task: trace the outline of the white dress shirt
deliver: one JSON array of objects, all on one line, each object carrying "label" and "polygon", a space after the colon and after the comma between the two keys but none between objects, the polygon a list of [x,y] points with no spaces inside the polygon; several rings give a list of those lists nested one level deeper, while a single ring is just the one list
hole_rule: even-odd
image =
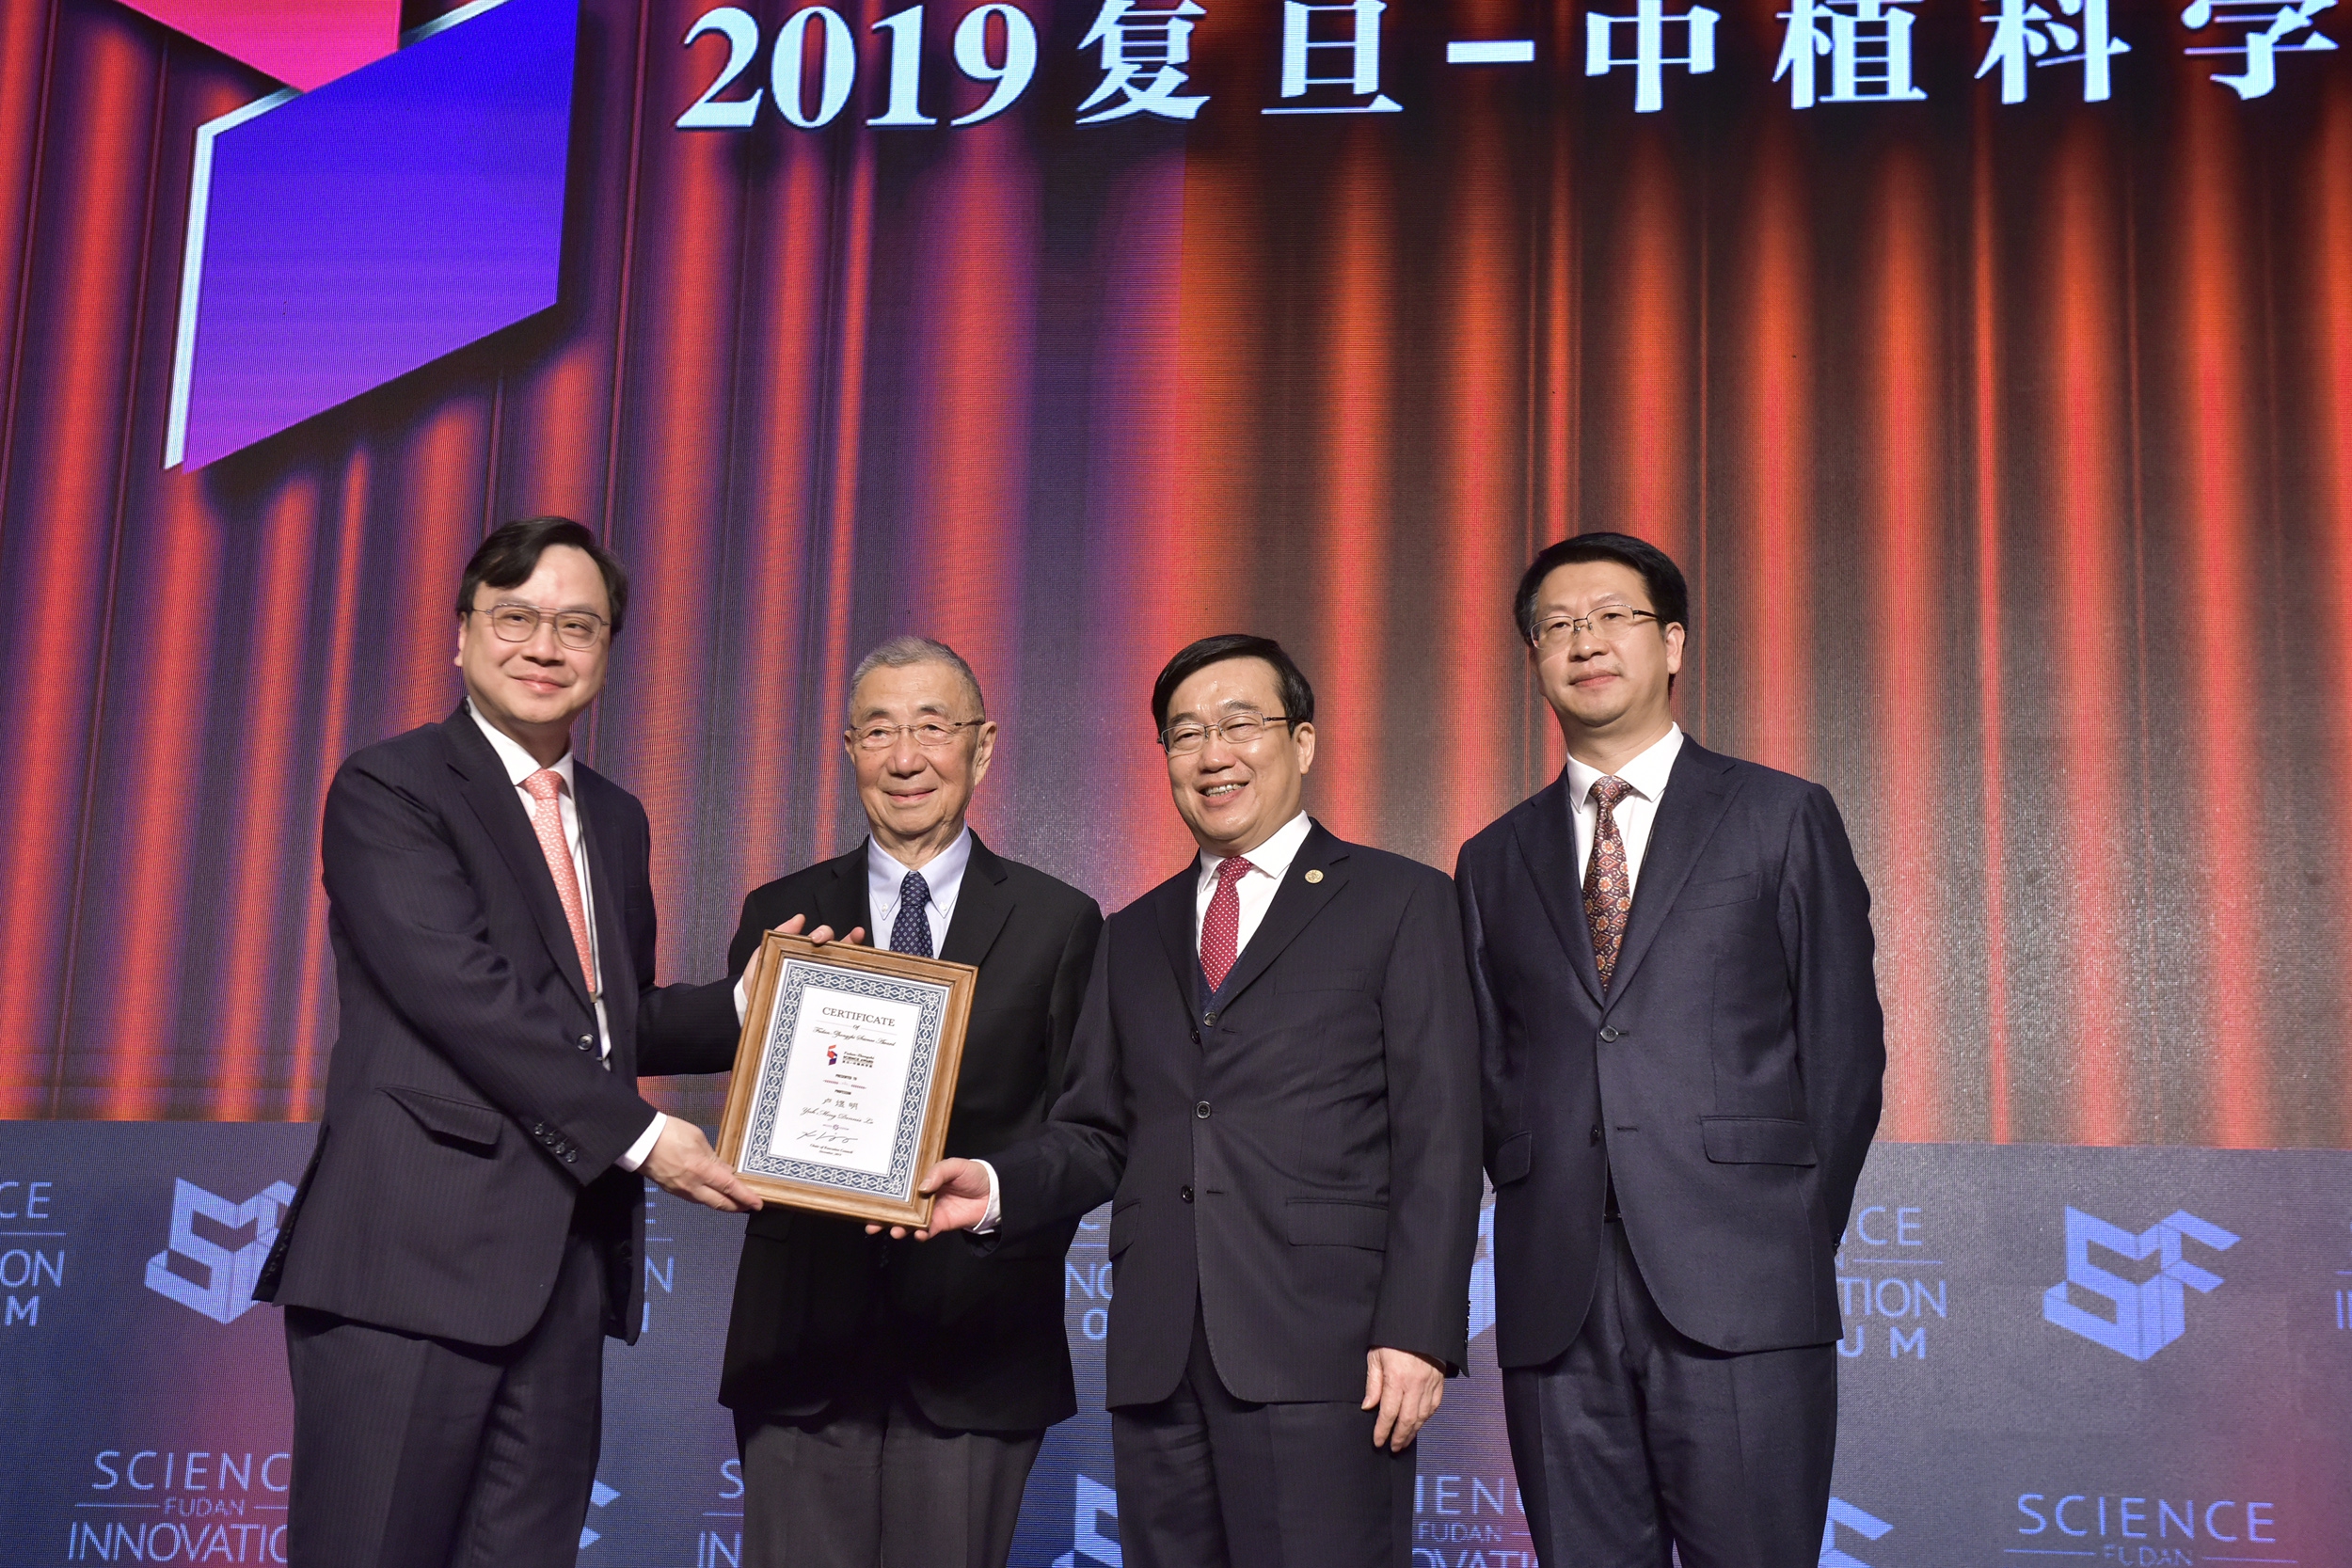
[{"label": "white dress shirt", "polygon": [[[1678,723],[1613,775],[1632,788],[1612,811],[1626,854],[1629,896],[1634,891],[1657,810],[1684,738]],[[1577,849],[1580,886],[1588,865],[1597,818],[1597,806],[1591,798],[1592,785],[1606,775],[1571,756],[1567,759],[1568,789]]]},{"label": "white dress shirt", "polygon": [[[550,767],[561,781],[558,801],[565,841],[580,889],[591,957],[597,972],[594,1006],[597,1031],[599,1059],[609,1063],[611,1046],[601,977],[601,956],[598,949],[593,886],[576,800],[573,754],[568,751]],[[520,744],[486,721],[469,699],[468,710],[496,752],[520,797],[527,816],[534,816],[538,805],[524,783],[543,767]],[[659,1137],[667,1117],[657,1111],[649,1126],[615,1164],[625,1170],[635,1171],[642,1165]]]},{"label": "white dress shirt", "polygon": [[[967,826],[953,842],[918,871],[930,889],[930,901],[925,912],[930,930],[932,957],[941,954],[971,854],[972,837]],[[870,835],[867,841],[868,898],[871,922],[867,929],[870,945],[887,949],[898,912],[904,877],[914,869],[896,861]]]},{"label": "white dress shirt", "polygon": [[[1313,824],[1303,810],[1244,857],[1253,868],[1234,883],[1240,916],[1234,954],[1239,958],[1262,922],[1291,864]],[[1218,868],[1225,859],[1201,850],[1196,897],[1195,949],[1198,955],[1201,928],[1216,886]]]}]

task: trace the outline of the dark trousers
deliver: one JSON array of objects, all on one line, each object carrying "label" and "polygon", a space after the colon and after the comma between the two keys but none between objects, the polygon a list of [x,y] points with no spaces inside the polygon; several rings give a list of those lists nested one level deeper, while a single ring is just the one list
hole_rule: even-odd
[{"label": "dark trousers", "polygon": [[1042,1432],[960,1432],[935,1426],[906,1396],[879,1393],[800,1421],[738,1413],[736,1422],[745,1492],[744,1568],[1004,1568],[1011,1548],[1025,1481],[1041,1445]]},{"label": "dark trousers", "polygon": [[1250,1403],[1235,1399],[1221,1383],[1197,1307],[1192,1347],[1184,1376],[1172,1397],[1156,1403],[1110,1411],[1121,1546],[1127,1568],[1405,1568],[1408,1564],[1417,1458],[1414,1447],[1400,1454],[1372,1445],[1376,1411],[1360,1410],[1357,1402]]},{"label": "dark trousers", "polygon": [[1664,1319],[1644,1283],[1621,1225],[1612,1222],[1585,1325],[1562,1356],[1545,1367],[1503,1370],[1503,1396],[1508,1437],[1538,1560],[1548,1568],[1666,1568],[1676,1549],[1684,1568],[1814,1568],[1820,1559],[1831,1486],[1836,1412],[1835,1344],[1740,1354],[1714,1351],[1681,1335]]},{"label": "dark trousers", "polygon": [[285,1313],[294,1414],[289,1521],[290,1568],[572,1568],[598,1454],[605,1288],[599,1250],[578,1232],[569,1237],[549,1306],[531,1333],[510,1347],[484,1348],[406,1335],[294,1307]]}]

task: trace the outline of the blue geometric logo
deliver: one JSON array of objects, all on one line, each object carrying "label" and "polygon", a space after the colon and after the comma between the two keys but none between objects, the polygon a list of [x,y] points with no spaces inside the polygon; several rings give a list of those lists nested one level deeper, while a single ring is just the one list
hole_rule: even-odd
[{"label": "blue geometric logo", "polygon": [[[2207,1294],[2223,1283],[2222,1276],[2185,1259],[2183,1243],[2191,1240],[2217,1253],[2233,1247],[2240,1237],[2181,1210],[2137,1235],[2070,1206],[2065,1210],[2067,1278],[2043,1292],[2044,1320],[2133,1359],[2146,1361],[2185,1333],[2185,1288]],[[2132,1262],[2156,1257],[2159,1264],[2152,1276],[2135,1284],[2092,1261],[2092,1246]],[[2113,1317],[2103,1317],[2075,1305],[2070,1292],[2076,1288],[2109,1303]]]}]

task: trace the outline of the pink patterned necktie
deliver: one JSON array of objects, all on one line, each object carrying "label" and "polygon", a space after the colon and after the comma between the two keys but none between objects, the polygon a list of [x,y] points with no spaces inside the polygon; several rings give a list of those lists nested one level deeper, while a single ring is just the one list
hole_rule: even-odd
[{"label": "pink patterned necktie", "polygon": [[1217,882],[1202,923],[1200,954],[1201,965],[1212,994],[1221,988],[1237,957],[1239,922],[1237,882],[1241,877],[1255,869],[1252,862],[1236,855],[1221,862],[1216,872]]},{"label": "pink patterned necktie", "polygon": [[1596,780],[1590,793],[1597,811],[1582,894],[1600,983],[1604,993],[1609,989],[1625,935],[1631,896],[1626,850],[1613,811],[1633,787],[1614,775]]},{"label": "pink patterned necktie", "polygon": [[544,768],[529,776],[522,785],[533,799],[532,825],[546,859],[574,940],[582,973],[592,998],[601,991],[586,920],[584,901],[564,827],[559,799],[563,786],[562,775],[550,768]]}]

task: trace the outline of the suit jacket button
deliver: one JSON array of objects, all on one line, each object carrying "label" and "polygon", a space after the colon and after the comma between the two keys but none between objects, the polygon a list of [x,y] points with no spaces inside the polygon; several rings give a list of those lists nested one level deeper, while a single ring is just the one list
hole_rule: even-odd
[{"label": "suit jacket button", "polygon": [[1212,1115],[1212,1108],[1210,1102],[1204,1100],[1197,1103],[1194,1113],[1197,1118],[1206,1119]]},{"label": "suit jacket button", "polygon": [[1216,1011],[1208,1011],[1203,1018],[1203,1024],[1213,1026],[1216,1023],[1218,1016]]},{"label": "suit jacket button", "polygon": [[1596,1147],[1603,1141],[1603,1132],[1601,1127],[1597,1124],[1590,1129],[1590,1143]]},{"label": "suit jacket button", "polygon": [[1191,1184],[1187,1183],[1181,1188],[1180,1196],[1182,1200],[1186,1203],[1192,1203],[1194,1199],[1194,1190]]},{"label": "suit jacket button", "polygon": [[1622,1032],[1613,1026],[1605,1026],[1599,1033],[1599,1039],[1605,1043],[1614,1043],[1620,1037]]},{"label": "suit jacket button", "polygon": [[593,1037],[589,1035],[582,1035],[579,1040],[579,1049],[585,1050],[590,1049],[594,1042]]},{"label": "suit jacket button", "polygon": [[576,1163],[576,1151],[567,1148],[563,1153],[562,1158],[567,1164]]}]

